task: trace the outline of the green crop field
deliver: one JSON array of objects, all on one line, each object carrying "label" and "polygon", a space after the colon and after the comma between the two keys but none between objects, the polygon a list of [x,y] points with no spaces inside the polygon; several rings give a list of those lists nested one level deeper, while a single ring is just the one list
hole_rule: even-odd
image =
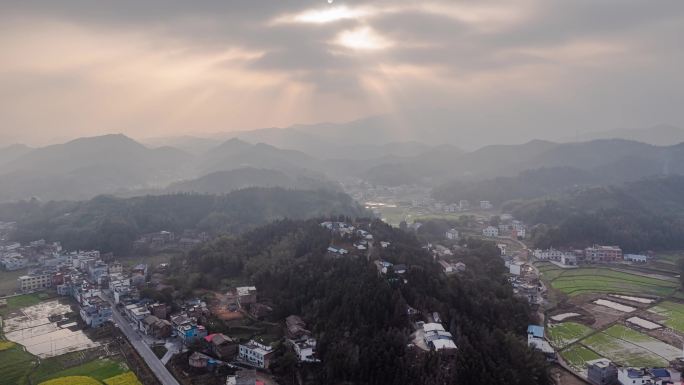
[{"label": "green crop field", "polygon": [[13,312],[29,306],[35,305],[43,301],[44,299],[40,297],[40,293],[32,293],[34,294],[29,294],[10,297],[6,299],[7,303],[7,306],[3,308],[0,308],[0,316],[4,317]]},{"label": "green crop field", "polygon": [[568,295],[573,296],[589,293],[616,293],[650,295],[666,296],[671,294],[680,286],[677,282],[653,278],[639,275],[616,271],[605,268],[581,268],[577,269],[570,269],[565,271],[551,282],[552,287]]},{"label": "green crop field", "polygon": [[582,324],[571,322],[565,322],[554,325],[550,325],[547,329],[548,335],[552,345],[557,348],[562,348],[575,342],[592,333],[594,330]]},{"label": "green crop field", "polygon": [[586,368],[586,362],[601,358],[598,354],[579,344],[575,344],[560,353],[563,358],[569,365],[578,370],[582,370]]},{"label": "green crop field", "polygon": [[651,337],[621,325],[615,325],[601,332],[590,336],[580,341],[580,343],[601,355],[621,365],[640,367],[662,367],[667,365],[669,361],[680,356],[680,350]]},{"label": "green crop field", "polygon": [[541,274],[541,278],[546,281],[552,281],[560,276],[565,273],[568,269],[563,269],[551,263],[546,262],[542,264],[536,266]]},{"label": "green crop field", "polygon": [[[33,383],[40,383],[52,379],[71,376],[87,376],[101,381],[124,373],[129,370],[127,366],[124,362],[114,359],[98,359],[90,361],[74,367],[64,368],[64,363],[66,359],[64,355],[51,358],[42,361],[40,366],[31,375],[31,379]],[[78,354],[78,352],[68,354]]]},{"label": "green crop field", "polygon": [[13,385],[21,385],[28,384],[28,376],[34,367],[38,362],[38,358],[25,351],[23,346],[15,345],[7,349],[0,351],[0,379],[2,384]]},{"label": "green crop field", "polygon": [[684,304],[669,301],[665,301],[649,309],[649,313],[650,312],[657,314],[661,316],[666,317],[664,324],[669,327],[680,332],[684,333]]}]

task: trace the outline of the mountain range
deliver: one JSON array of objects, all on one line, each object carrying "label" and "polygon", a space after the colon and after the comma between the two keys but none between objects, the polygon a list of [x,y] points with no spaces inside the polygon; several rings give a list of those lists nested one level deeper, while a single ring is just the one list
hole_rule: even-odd
[{"label": "mountain range", "polygon": [[[592,180],[609,183],[633,180],[647,176],[667,174],[684,174],[684,145],[661,146],[621,139],[602,139],[585,142],[559,143],[537,140],[518,145],[490,145],[468,153],[450,144],[428,146],[417,142],[369,144],[356,147],[343,140],[335,152],[314,151],[316,154],[259,142],[251,143],[244,139],[232,138],[211,146],[208,140],[195,140],[191,151],[168,146],[151,148],[123,135],[106,135],[98,137],[76,139],[67,143],[32,149],[25,146],[11,146],[0,152],[0,201],[23,199],[34,196],[44,200],[80,200],[103,194],[131,195],[175,191],[209,193],[226,193],[233,190],[251,186],[311,189],[337,189],[336,180],[352,178],[383,185],[420,184],[438,186],[450,181],[474,182],[500,177],[512,178],[528,170],[569,168],[590,174]],[[266,135],[268,131],[255,131],[250,134],[253,140]],[[344,145],[362,150],[344,152]],[[304,126],[302,135],[314,136]],[[329,133],[326,140],[334,140],[336,134]],[[358,142],[359,132],[351,131]]]},{"label": "mountain range", "polygon": [[573,139],[576,141],[588,141],[600,139],[624,139],[662,146],[677,144],[684,142],[684,129],[670,125],[662,124],[645,129],[641,128],[635,129],[620,129],[588,133],[584,133]]},{"label": "mountain range", "polygon": [[[647,176],[665,174],[684,174],[684,144],[669,146],[656,146],[644,143],[619,139],[603,139],[588,142],[566,143],[556,143],[544,141],[533,141],[520,145],[490,146],[468,153],[449,153],[431,152],[415,157],[407,157],[398,161],[371,167],[365,171],[364,176],[368,181],[384,184],[394,184],[413,183],[418,180],[435,185],[450,180],[479,180],[503,176],[515,176],[523,171],[542,168],[569,167],[591,172],[609,182],[634,180]],[[387,181],[388,177],[394,175],[402,177]]]}]

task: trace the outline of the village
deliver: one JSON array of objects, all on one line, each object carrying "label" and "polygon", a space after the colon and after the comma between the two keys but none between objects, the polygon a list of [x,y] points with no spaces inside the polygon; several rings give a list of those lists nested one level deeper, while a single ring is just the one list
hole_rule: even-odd
[{"label": "village", "polygon": [[[514,293],[530,304],[543,322],[528,327],[528,345],[582,380],[598,385],[623,384],[670,384],[678,380],[683,366],[681,345],[684,339],[678,316],[684,317],[684,306],[668,298],[677,290],[676,278],[664,274],[639,272],[644,268],[658,266],[654,254],[624,254],[619,246],[594,245],[581,249],[528,249],[525,242],[529,235],[529,228],[511,214],[478,215],[468,228],[450,228],[424,245],[444,275],[450,277],[465,273],[468,267],[458,256],[464,250],[463,243],[470,236],[494,242],[508,271]],[[75,306],[79,324],[85,331],[115,327],[124,335],[157,378],[200,379],[214,383],[239,384],[276,384],[275,379],[269,375],[269,367],[281,357],[284,348],[293,353],[299,365],[315,365],[319,360],[316,354],[316,338],[300,315],[293,314],[276,323],[267,320],[272,303],[262,301],[256,286],[236,286],[224,293],[208,293],[170,306],[145,296],[145,286],[163,290],[166,263],[150,266],[144,263],[124,264],[96,251],[65,251],[58,242],[33,241],[26,245],[4,240],[0,243],[0,263],[7,272],[29,267],[29,273],[17,278],[17,294],[51,293]],[[377,238],[366,223],[357,224],[338,221],[324,221],[319,225],[333,235],[327,251],[328,258],[364,258],[376,266],[378,274],[390,281],[403,280],[411,265],[393,263],[380,257],[382,250],[392,247],[391,242]],[[419,351],[436,351],[448,355],[457,354],[458,346],[437,312],[409,307],[405,310],[413,322],[412,346]],[[7,339],[26,345],[30,352],[42,356],[92,349],[101,344],[84,334],[64,335],[63,339],[78,342],[73,344],[50,341],[50,349],[45,348],[45,340],[31,342],[23,337],[28,333],[9,318],[4,322]],[[136,249],[188,248],[206,240],[206,235],[187,231],[179,238],[169,231],[142,236],[136,243]],[[59,305],[49,318],[61,317],[73,323],[69,306]],[[213,319],[226,322],[234,333],[212,331]],[[588,280],[601,281],[603,274],[609,277],[603,286],[580,288]],[[425,222],[415,221],[407,225],[406,231],[418,232]],[[452,209],[466,211],[471,207],[464,200]],[[491,203],[484,201],[478,206],[482,210],[492,210]],[[13,226],[3,223],[4,234]]]},{"label": "village", "polygon": [[[301,316],[293,314],[276,323],[269,318],[272,303],[262,301],[256,286],[236,286],[226,292],[211,292],[170,305],[146,296],[149,286],[161,293],[166,287],[164,280],[167,263],[152,265],[117,261],[112,255],[102,255],[98,250],[80,251],[65,251],[60,244],[36,241],[26,245],[4,241],[0,245],[0,260],[11,270],[19,264],[29,271],[16,279],[16,292],[0,301],[7,310],[3,317],[4,335],[9,341],[24,346],[29,353],[48,359],[101,348],[108,345],[112,334],[127,338],[130,347],[163,384],[202,380],[208,383],[244,384],[276,384],[275,379],[269,375],[269,368],[286,350],[294,354],[299,365],[315,365],[319,360],[316,351],[317,340]],[[411,267],[376,258],[375,251],[390,248],[392,243],[375,238],[366,223],[358,227],[346,222],[327,221],[320,223],[321,227],[331,232],[333,241],[327,249],[328,258],[365,258],[376,265],[378,274],[390,281],[401,279]],[[409,307],[405,310],[413,321],[412,343],[417,352],[437,351],[447,355],[456,353],[457,345],[436,311],[419,311]],[[446,276],[458,274],[466,270],[466,264],[453,259],[449,247],[437,245],[428,247]],[[174,240],[169,231],[143,237],[137,244],[154,242],[156,247],[163,247]],[[223,322],[233,333],[224,333],[212,330],[217,320]],[[13,303],[22,304],[26,298],[40,298],[31,306],[12,308]],[[139,378],[153,378],[143,371],[137,373]],[[26,314],[34,314],[36,319],[26,319]],[[44,335],[46,326],[50,324],[50,331]]]}]

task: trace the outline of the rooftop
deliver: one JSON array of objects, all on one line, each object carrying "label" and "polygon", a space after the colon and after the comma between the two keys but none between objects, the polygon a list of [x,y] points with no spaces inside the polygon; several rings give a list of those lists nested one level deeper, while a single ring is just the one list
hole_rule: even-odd
[{"label": "rooftop", "polygon": [[536,325],[529,325],[527,331],[527,333],[532,335],[537,338],[543,338],[544,336],[544,327]]}]

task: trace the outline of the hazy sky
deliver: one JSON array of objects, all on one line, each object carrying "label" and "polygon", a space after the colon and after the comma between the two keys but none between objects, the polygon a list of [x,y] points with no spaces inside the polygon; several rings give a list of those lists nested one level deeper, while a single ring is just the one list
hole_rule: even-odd
[{"label": "hazy sky", "polygon": [[455,133],[461,125],[506,130],[507,135],[562,137],[567,132],[649,126],[664,122],[684,127],[684,0],[502,0],[404,0],[384,1],[224,0],[199,1],[179,0],[2,0],[0,12],[0,143],[19,141],[41,143],[84,135],[121,132],[138,138],[182,134],[193,134],[327,121],[346,121],[372,115],[436,106],[454,112]]}]

